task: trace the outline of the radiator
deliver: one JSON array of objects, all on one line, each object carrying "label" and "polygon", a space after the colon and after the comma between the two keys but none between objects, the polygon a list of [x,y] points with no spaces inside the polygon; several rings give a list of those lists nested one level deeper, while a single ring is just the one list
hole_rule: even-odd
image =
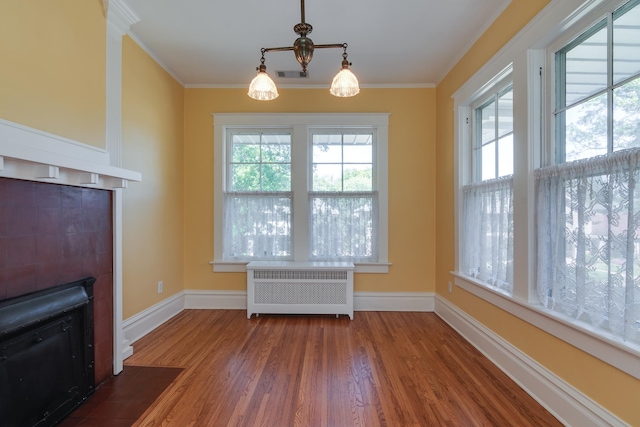
[{"label": "radiator", "polygon": [[272,262],[258,261],[247,264],[247,318],[261,313],[294,314],[344,314],[353,319],[353,277],[354,265],[350,262]]}]

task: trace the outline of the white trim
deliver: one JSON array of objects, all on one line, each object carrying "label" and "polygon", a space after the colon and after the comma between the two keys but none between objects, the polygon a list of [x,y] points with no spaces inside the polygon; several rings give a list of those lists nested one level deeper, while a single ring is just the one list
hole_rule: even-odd
[{"label": "white trim", "polygon": [[124,338],[122,314],[123,306],[123,232],[123,206],[122,189],[117,189],[112,192],[112,213],[113,269],[112,273],[113,289],[113,347],[114,351],[113,364],[113,374],[116,375],[123,370],[123,354],[133,350],[127,344],[123,343]]},{"label": "white trim", "polygon": [[3,119],[0,119],[0,143],[3,150],[8,143],[7,149],[13,146],[16,150],[23,148],[26,153],[32,150],[46,151],[52,153],[57,153],[69,158],[76,158],[84,162],[89,162],[104,165],[109,165],[109,161],[108,152],[104,149],[83,143],[67,138]]},{"label": "white trim", "polygon": [[[0,155],[4,160],[4,167],[0,172],[0,176],[61,184],[111,189],[115,187],[120,180],[141,181],[142,177],[141,173],[109,165],[109,155],[105,150],[56,135],[5,120],[0,119]],[[57,177],[41,177],[41,166],[58,168]]]},{"label": "white trim", "polygon": [[[246,261],[242,262],[238,261],[210,261],[209,264],[211,264],[214,272],[232,272],[247,273],[246,265],[249,263]],[[388,273],[389,267],[393,264],[389,262],[378,262],[376,263],[354,263],[355,267],[354,273],[384,274]]]},{"label": "white trim", "polygon": [[[222,234],[224,213],[224,189],[226,177],[225,157],[227,129],[232,127],[245,128],[285,128],[292,129],[292,145],[300,147],[292,152],[294,158],[308,148],[307,140],[309,129],[315,128],[358,127],[375,128],[376,136],[376,165],[378,200],[378,255],[379,263],[373,263],[356,268],[356,271],[383,273],[388,272],[388,244],[388,124],[390,113],[226,113],[212,113],[214,128],[214,225],[214,260],[212,261],[214,272],[223,271],[247,271],[245,266],[222,259],[223,247],[223,238]],[[293,260],[298,261],[307,261],[307,245],[300,245],[301,241],[299,237],[293,244]],[[295,239],[296,229],[306,234],[304,216],[298,216],[298,221],[293,224]],[[291,190],[300,193],[300,188],[295,188],[296,182],[300,187],[300,181],[295,181]],[[295,161],[293,168],[301,163]]]},{"label": "white trim", "polygon": [[130,344],[132,344],[175,316],[185,309],[185,292],[181,291],[129,318],[122,322],[123,327],[124,339]]},{"label": "white trim", "polygon": [[410,312],[434,312],[434,303],[435,293],[429,292],[354,292],[354,311],[387,311]]},{"label": "white trim", "polygon": [[604,332],[591,328],[586,324],[578,323],[567,317],[563,317],[559,314],[551,311],[508,296],[468,277],[452,272],[456,285],[503,310],[603,361],[640,380],[640,346],[622,341],[613,335],[609,336]]},{"label": "white trim", "polygon": [[512,379],[524,390],[564,424],[571,426],[627,426],[628,424],[579,391],[486,327],[440,296],[436,296],[435,305],[435,313],[446,322]]},{"label": "white trim", "polygon": [[123,0],[103,0],[103,6],[107,16],[107,24],[122,37],[129,30],[130,26],[140,21],[140,19],[136,12]]},{"label": "white trim", "polygon": [[[354,292],[354,311],[401,311],[430,312],[434,310],[434,293],[423,292],[409,293],[383,292]],[[242,291],[185,290],[185,309],[247,309],[247,291]]]},{"label": "white trim", "polygon": [[292,127],[299,124],[313,126],[384,126],[388,126],[388,120],[391,113],[212,113],[214,127],[219,126],[239,126],[280,127],[284,126]]},{"label": "white trim", "polygon": [[[127,319],[123,322],[124,338],[121,342],[134,343],[185,309],[247,310],[247,291],[215,290],[186,290],[177,293],[170,297]],[[426,292],[404,293],[372,292],[354,292],[354,311],[388,311],[411,312],[434,312],[435,293]]]},{"label": "white trim", "polygon": [[122,37],[133,24],[140,21],[138,15],[122,0],[110,0],[106,4],[107,18],[106,49],[106,147],[110,157],[110,165],[118,167],[122,166]]},{"label": "white trim", "polygon": [[217,291],[211,290],[185,290],[185,309],[231,309],[246,310],[247,306],[247,291],[229,291],[221,290]]},{"label": "white trim", "polygon": [[[122,165],[122,36],[119,30],[114,29],[113,25],[108,25],[106,37],[107,44],[106,49],[106,98],[105,133],[106,147],[110,157],[110,165],[118,167]],[[108,16],[112,17],[114,13],[109,13]],[[111,17],[108,22],[112,22]]]},{"label": "white trim", "polygon": [[[410,89],[431,88],[435,88],[437,84],[431,83],[407,83],[405,84],[364,84],[360,85],[360,89]],[[188,88],[219,89],[248,89],[248,84],[216,84],[197,83],[193,84],[185,84],[184,87]],[[329,90],[329,86],[324,84],[278,84],[278,88],[289,89],[318,89]]]}]

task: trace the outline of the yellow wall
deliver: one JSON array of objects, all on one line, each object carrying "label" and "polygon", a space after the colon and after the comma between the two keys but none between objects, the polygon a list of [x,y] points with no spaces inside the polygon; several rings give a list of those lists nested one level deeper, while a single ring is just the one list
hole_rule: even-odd
[{"label": "yellow wall", "polygon": [[28,126],[105,149],[105,129],[106,23],[102,2],[98,0],[61,0],[53,1],[31,0],[2,0],[0,4],[0,118]]},{"label": "yellow wall", "polygon": [[[123,192],[123,314],[125,319],[178,292],[183,289],[183,259],[184,243],[183,186],[184,88],[167,73],[133,41],[127,35],[123,40],[123,168],[142,172],[143,182],[130,184]],[[157,294],[157,283],[163,281],[163,293]]]},{"label": "yellow wall", "polygon": [[435,242],[435,89],[363,89],[356,98],[340,99],[331,96],[326,89],[281,89],[279,99],[268,102],[255,101],[246,96],[246,89],[186,89],[185,106],[185,287],[189,289],[246,290],[246,275],[238,273],[213,273],[209,262],[213,260],[213,113],[232,112],[390,112],[389,130],[389,260],[393,263],[388,274],[356,274],[355,291],[398,292],[434,292]]},{"label": "yellow wall", "polygon": [[454,270],[454,142],[453,102],[451,98],[454,92],[486,62],[547,4],[549,0],[513,0],[509,6],[437,87],[437,145],[436,150],[437,174],[436,220],[437,240],[436,266],[437,293],[451,302],[572,385],[624,420],[632,425],[640,425],[640,411],[637,406],[640,393],[640,381],[511,315],[459,288],[454,288],[452,295],[447,292],[447,282],[454,280],[448,272]]}]

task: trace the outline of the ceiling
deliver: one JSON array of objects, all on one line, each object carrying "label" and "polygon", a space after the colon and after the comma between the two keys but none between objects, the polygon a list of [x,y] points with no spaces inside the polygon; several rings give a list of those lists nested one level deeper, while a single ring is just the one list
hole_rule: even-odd
[{"label": "ceiling", "polygon": [[[471,45],[511,1],[505,0],[306,0],[305,5],[305,21],[314,27],[308,37],[316,44],[348,43],[348,52],[353,71],[363,87],[427,86],[437,84]],[[260,64],[260,48],[292,46],[297,36],[292,27],[301,21],[300,0],[124,0],[142,20],[131,27],[133,37],[185,86],[248,86]],[[328,85],[339,69],[342,59],[342,49],[316,49],[309,67],[309,76],[303,79],[278,78],[275,71],[299,71],[300,67],[292,52],[269,52],[265,55],[267,70],[278,86],[287,87]]]}]

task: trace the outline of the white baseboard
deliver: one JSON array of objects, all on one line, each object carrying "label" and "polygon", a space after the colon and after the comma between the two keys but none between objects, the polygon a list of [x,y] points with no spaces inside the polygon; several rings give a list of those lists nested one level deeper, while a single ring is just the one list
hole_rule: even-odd
[{"label": "white baseboard", "polygon": [[[399,293],[377,292],[354,292],[354,311],[405,311],[428,312],[434,311],[434,293]],[[247,296],[246,291],[219,291],[197,290],[186,290],[185,295],[185,309],[247,309]]]},{"label": "white baseboard", "polygon": [[180,292],[123,321],[124,343],[123,357],[125,359],[133,354],[132,344],[184,310],[184,292]]},{"label": "white baseboard", "polygon": [[474,319],[444,298],[436,296],[435,301],[435,313],[451,326],[521,387],[566,426],[627,426],[627,424],[528,356]]},{"label": "white baseboard", "polygon": [[402,311],[425,312],[433,312],[435,307],[434,302],[435,293],[425,292],[405,293],[387,292],[354,292],[354,311]]},{"label": "white baseboard", "polygon": [[200,290],[184,290],[185,300],[184,305],[186,309],[239,309],[246,310],[247,306],[247,295],[246,291]]}]

